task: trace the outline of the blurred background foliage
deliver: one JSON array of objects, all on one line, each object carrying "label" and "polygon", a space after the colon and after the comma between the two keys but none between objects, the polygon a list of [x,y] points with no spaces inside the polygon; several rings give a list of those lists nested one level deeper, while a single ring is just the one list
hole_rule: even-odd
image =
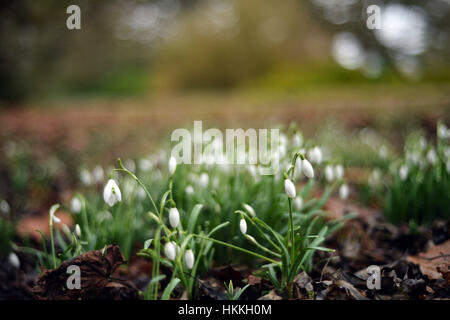
[{"label": "blurred background foliage", "polygon": [[[42,97],[92,95],[120,96],[188,90],[230,89],[299,90],[312,86],[370,83],[425,82],[448,82],[450,78],[449,56],[450,50],[450,0],[413,1],[349,0],[286,0],[279,2],[264,0],[149,0],[145,1],[89,0],[3,0],[0,5],[0,100],[12,106],[23,100]],[[70,31],[66,27],[66,8],[72,4],[80,5],[82,29]],[[370,30],[366,27],[367,7],[375,3],[381,7],[382,30]]]}]

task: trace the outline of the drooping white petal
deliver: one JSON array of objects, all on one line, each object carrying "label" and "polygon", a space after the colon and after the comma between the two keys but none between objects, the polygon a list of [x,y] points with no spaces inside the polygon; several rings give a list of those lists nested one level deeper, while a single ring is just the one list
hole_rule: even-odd
[{"label": "drooping white petal", "polygon": [[173,175],[175,173],[177,165],[177,161],[176,161],[175,157],[171,156],[168,163],[168,168],[170,175]]},{"label": "drooping white petal", "polygon": [[185,262],[188,269],[192,269],[194,265],[195,259],[193,251],[190,249],[185,252]]},{"label": "drooping white petal", "polygon": [[209,182],[209,175],[207,173],[203,172],[200,176],[199,181],[200,185],[204,188],[206,188],[208,186]]},{"label": "drooping white petal", "polygon": [[343,179],[344,175],[344,167],[340,164],[339,164],[335,166],[335,173],[334,171],[335,177],[338,181],[339,180]]},{"label": "drooping white petal", "polygon": [[408,178],[409,169],[407,165],[402,165],[399,170],[399,174],[402,181],[406,180],[407,176]]},{"label": "drooping white petal", "polygon": [[81,212],[82,206],[82,204],[79,198],[77,197],[73,197],[71,201],[71,209],[73,213],[77,213]]},{"label": "drooping white petal", "polygon": [[339,189],[339,194],[340,198],[344,200],[348,198],[349,194],[349,188],[347,184],[343,184]]},{"label": "drooping white petal", "polygon": [[334,171],[332,166],[331,165],[327,165],[325,168],[325,177],[328,182],[329,182],[333,181],[335,174],[334,176]]},{"label": "drooping white petal", "polygon": [[295,198],[296,194],[296,191],[295,186],[291,180],[289,179],[285,179],[284,181],[284,185],[285,191],[289,198]]},{"label": "drooping white petal", "polygon": [[166,256],[169,260],[175,260],[176,256],[176,250],[177,252],[176,244],[175,244],[172,242],[167,242],[164,247],[164,252]]},{"label": "drooping white petal", "polygon": [[297,211],[300,211],[302,209],[303,205],[303,199],[299,196],[294,199],[294,206]]},{"label": "drooping white petal", "polygon": [[77,224],[76,223],[75,230],[75,234],[78,236],[76,237],[81,237],[81,229],[79,225]]},{"label": "drooping white petal", "polygon": [[249,205],[245,203],[244,202],[243,206],[249,214],[253,217],[257,216],[256,215],[256,214],[253,208]]},{"label": "drooping white petal", "polygon": [[121,192],[117,184],[113,179],[109,179],[104,189],[103,196],[105,202],[111,207],[122,200],[122,197]]},{"label": "drooping white petal", "polygon": [[11,265],[18,269],[20,268],[20,261],[17,255],[13,252],[11,252],[8,257],[8,260]]},{"label": "drooping white petal", "polygon": [[179,224],[180,220],[180,216],[179,212],[177,208],[173,207],[174,208],[170,208],[169,213],[169,219],[170,225],[174,228],[176,228]]},{"label": "drooping white petal", "polygon": [[307,178],[313,178],[314,176],[314,171],[312,166],[310,162],[306,159],[302,160],[302,171]]},{"label": "drooping white petal", "polygon": [[247,228],[247,224],[245,220],[245,219],[242,218],[240,221],[240,230],[242,234],[246,234]]}]

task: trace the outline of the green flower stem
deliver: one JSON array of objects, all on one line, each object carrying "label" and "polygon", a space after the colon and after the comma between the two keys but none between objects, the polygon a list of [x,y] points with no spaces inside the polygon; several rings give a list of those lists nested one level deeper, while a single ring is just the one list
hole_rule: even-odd
[{"label": "green flower stem", "polygon": [[[53,267],[55,270],[56,268],[56,260],[55,247],[54,242],[53,227],[53,223],[54,222],[50,221],[50,237],[52,253]],[[52,217],[49,218],[52,219]]]},{"label": "green flower stem", "polygon": [[291,198],[288,198],[289,208],[289,214],[291,233],[291,258],[294,259],[294,251],[295,253],[294,247],[294,243],[295,239],[294,230],[293,218],[292,209]]}]

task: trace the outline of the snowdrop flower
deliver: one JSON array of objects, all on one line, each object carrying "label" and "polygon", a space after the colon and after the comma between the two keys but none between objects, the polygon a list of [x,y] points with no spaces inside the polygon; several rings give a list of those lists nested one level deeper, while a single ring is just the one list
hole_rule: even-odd
[{"label": "snowdrop flower", "polygon": [[168,163],[168,168],[170,175],[173,175],[175,173],[177,165],[177,161],[176,161],[175,157],[171,156]]},{"label": "snowdrop flower", "polygon": [[92,176],[95,183],[102,183],[104,180],[104,171],[102,167],[98,165],[93,169]]},{"label": "snowdrop flower", "polygon": [[294,199],[294,206],[297,211],[300,211],[302,209],[303,205],[303,199],[299,196]]},{"label": "snowdrop flower", "polygon": [[90,173],[87,169],[82,169],[80,172],[80,180],[84,185],[88,186],[92,184],[92,177]]},{"label": "snowdrop flower", "polygon": [[380,182],[381,176],[381,172],[378,168],[373,170],[372,171],[369,177],[368,181],[370,185],[375,186],[379,184]]},{"label": "snowdrop flower", "polygon": [[139,187],[137,192],[137,196],[139,199],[140,200],[144,200],[146,197],[147,196],[145,190],[141,187]]},{"label": "snowdrop flower", "polygon": [[253,208],[249,205],[245,203],[244,202],[243,206],[248,213],[253,217],[257,216],[256,215],[256,214]]},{"label": "snowdrop flower", "polygon": [[339,189],[339,194],[340,198],[344,200],[348,198],[349,194],[349,188],[347,184],[343,184]]},{"label": "snowdrop flower", "polygon": [[247,224],[244,218],[243,217],[240,221],[240,230],[242,234],[246,234],[247,228]]},{"label": "snowdrop flower", "polygon": [[399,174],[402,181],[406,180],[406,179],[408,176],[409,169],[407,165],[402,165],[399,170]]},{"label": "snowdrop flower", "polygon": [[151,161],[148,159],[142,158],[144,159],[140,159],[138,163],[139,169],[143,171],[144,172],[146,172],[152,169],[153,166]]},{"label": "snowdrop flower", "polygon": [[195,259],[193,251],[190,249],[185,252],[185,262],[188,269],[192,269],[194,265]]},{"label": "snowdrop flower", "polygon": [[14,267],[18,269],[20,268],[20,261],[17,255],[13,252],[11,252],[8,257],[8,260],[10,264]]},{"label": "snowdrop flower", "polygon": [[76,237],[81,237],[81,229],[79,225],[80,224],[76,224],[75,229],[75,234],[78,236]]},{"label": "snowdrop flower", "polygon": [[448,160],[446,164],[446,169],[449,174],[450,174],[450,160]]},{"label": "snowdrop flower", "polygon": [[176,257],[177,251],[177,247],[175,243],[173,242],[167,242],[164,247],[164,252],[167,258],[170,260],[174,261]]},{"label": "snowdrop flower", "polygon": [[61,219],[59,218],[55,215],[52,216],[53,222],[54,222],[58,224],[61,222]]},{"label": "snowdrop flower", "polygon": [[170,225],[174,228],[176,228],[179,224],[180,220],[180,216],[179,212],[177,208],[173,207],[174,208],[170,208],[169,213],[169,219]]},{"label": "snowdrop flower", "polygon": [[188,185],[185,190],[186,194],[190,195],[194,194],[194,190],[192,186],[190,185]]},{"label": "snowdrop flower", "polygon": [[312,163],[320,164],[322,161],[323,157],[322,150],[318,147],[316,146],[308,151],[308,160],[309,158]]},{"label": "snowdrop flower", "polygon": [[292,139],[292,143],[294,147],[300,147],[303,143],[303,138],[301,134],[300,133],[296,133],[293,137]]},{"label": "snowdrop flower", "polygon": [[10,212],[10,207],[7,201],[6,200],[2,200],[1,202],[0,200],[0,213],[7,214]]},{"label": "snowdrop flower", "polygon": [[307,159],[303,159],[302,162],[302,171],[307,178],[313,178],[314,176],[314,172],[313,168],[311,164]]},{"label": "snowdrop flower", "polygon": [[445,139],[449,137],[450,137],[450,129],[446,129],[448,128],[442,123],[441,122],[438,126],[437,131],[437,136],[441,139]]},{"label": "snowdrop flower", "polygon": [[289,179],[285,179],[284,181],[284,185],[285,191],[289,198],[295,198],[296,194],[296,190],[295,186],[291,180]]},{"label": "snowdrop flower", "polygon": [[73,197],[71,201],[71,210],[73,213],[77,213],[81,212],[82,208],[82,204],[80,199],[77,197]]},{"label": "snowdrop flower", "polygon": [[331,165],[327,165],[325,168],[325,177],[328,182],[331,182],[334,178],[334,171],[332,166]]},{"label": "snowdrop flower", "polygon": [[385,159],[387,156],[388,151],[386,146],[384,145],[382,145],[379,150],[379,156],[383,159]]},{"label": "snowdrop flower", "polygon": [[343,179],[344,175],[344,167],[340,164],[339,164],[335,166],[335,170],[334,174],[336,179],[339,180]]},{"label": "snowdrop flower", "polygon": [[420,158],[418,153],[414,152],[412,153],[408,153],[406,156],[407,160],[415,165],[417,165],[419,162],[419,158]]},{"label": "snowdrop flower", "polygon": [[203,172],[200,176],[199,181],[200,185],[204,188],[206,188],[208,186],[209,182],[209,177],[207,173]]},{"label": "snowdrop flower", "polygon": [[437,161],[437,155],[434,149],[432,147],[427,153],[426,157],[427,157],[428,162],[432,165],[434,165]]},{"label": "snowdrop flower", "polygon": [[122,197],[121,192],[117,184],[113,179],[109,179],[104,189],[103,196],[105,202],[111,207],[113,207],[116,203],[121,201]]}]

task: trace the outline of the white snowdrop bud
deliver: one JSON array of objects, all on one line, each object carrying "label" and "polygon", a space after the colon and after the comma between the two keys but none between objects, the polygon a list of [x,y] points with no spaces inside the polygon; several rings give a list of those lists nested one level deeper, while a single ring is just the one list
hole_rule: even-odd
[{"label": "white snowdrop bud", "polygon": [[170,175],[173,175],[175,173],[177,165],[177,161],[176,161],[175,157],[171,156],[168,163],[168,167]]},{"label": "white snowdrop bud", "polygon": [[435,150],[433,148],[428,151],[426,156],[429,163],[433,165],[437,162],[437,156]]},{"label": "white snowdrop bud", "polygon": [[386,159],[387,157],[388,151],[386,146],[384,145],[382,145],[379,150],[379,155],[382,159]]},{"label": "white snowdrop bud", "polygon": [[104,180],[104,171],[102,167],[98,165],[96,166],[95,166],[93,170],[92,175],[93,178],[95,183],[102,183]]},{"label": "white snowdrop bud", "polygon": [[318,164],[322,162],[322,158],[323,158],[322,154],[322,150],[318,147],[316,146],[308,151],[308,159],[313,163],[314,163]]},{"label": "white snowdrop bud", "polygon": [[164,251],[167,258],[170,260],[174,261],[176,257],[176,250],[177,252],[176,244],[173,242],[167,242],[164,247]]},{"label": "white snowdrop bud", "polygon": [[295,186],[291,180],[289,179],[285,179],[284,181],[284,185],[285,191],[289,198],[295,198],[296,194],[296,190]]},{"label": "white snowdrop bud", "polygon": [[442,139],[445,139],[449,137],[450,135],[450,130],[444,125],[446,124],[441,123],[438,125],[437,132],[437,136]]},{"label": "white snowdrop bud", "polygon": [[328,182],[331,182],[334,178],[334,171],[332,166],[331,165],[327,165],[325,168],[325,177]]},{"label": "white snowdrop bud", "polygon": [[406,165],[402,165],[399,170],[399,174],[402,181],[406,180],[408,176],[409,170],[408,166]]},{"label": "white snowdrop bud", "polygon": [[293,137],[292,141],[293,145],[293,146],[298,147],[300,147],[301,146],[303,142],[303,138],[300,133],[296,133]]},{"label": "white snowdrop bud", "polygon": [[148,170],[152,169],[153,165],[151,161],[151,160],[143,158],[138,161],[138,168],[144,172],[150,171]]},{"label": "white snowdrop bud", "polygon": [[180,217],[179,212],[177,208],[173,207],[174,208],[170,208],[169,213],[169,219],[170,225],[174,228],[175,228],[179,225],[180,219]]},{"label": "white snowdrop bud", "polygon": [[193,251],[190,249],[185,252],[185,262],[188,269],[192,269],[194,265],[195,259]]},{"label": "white snowdrop bud", "polygon": [[303,199],[299,196],[294,199],[294,206],[297,211],[300,211],[302,209],[303,205]]},{"label": "white snowdrop bud", "polygon": [[8,257],[8,260],[11,265],[18,269],[20,268],[20,261],[17,255],[13,252],[11,252]]},{"label": "white snowdrop bud", "polygon": [[243,206],[248,213],[253,217],[257,216],[256,215],[256,214],[253,208],[249,205],[245,203],[244,202]]},{"label": "white snowdrop bud", "polygon": [[209,178],[208,174],[204,172],[204,173],[201,174],[199,180],[200,185],[204,188],[206,188],[208,186],[209,182]]},{"label": "white snowdrop bud", "polygon": [[343,179],[344,175],[344,167],[340,164],[339,164],[335,166],[335,170],[334,175],[335,175],[335,179],[339,180]]},{"label": "white snowdrop bud", "polygon": [[240,221],[240,231],[243,233],[241,234],[246,234],[247,228],[247,224],[244,218],[243,217]]},{"label": "white snowdrop bud", "polygon": [[141,187],[139,187],[137,191],[137,196],[139,200],[144,200],[146,197],[147,196],[145,190]]},{"label": "white snowdrop bud", "polygon": [[0,213],[7,214],[10,212],[10,207],[7,201],[6,200],[2,200],[1,202],[0,200]]},{"label": "white snowdrop bud", "polygon": [[302,171],[307,178],[313,178],[314,176],[314,171],[312,166],[310,162],[306,159],[302,160]]},{"label": "white snowdrop bud", "polygon": [[186,194],[190,195],[194,194],[194,190],[192,186],[190,185],[188,185],[185,190]]},{"label": "white snowdrop bud", "polygon": [[122,200],[122,197],[121,192],[117,184],[113,179],[109,179],[106,185],[105,186],[103,194],[104,201],[111,207]]},{"label": "white snowdrop bud", "polygon": [[75,229],[75,234],[78,236],[76,237],[81,237],[81,229],[79,225],[80,224],[76,224]]},{"label": "white snowdrop bud", "polygon": [[339,190],[339,194],[340,198],[344,200],[348,198],[349,194],[349,188],[347,184],[344,184],[340,186]]},{"label": "white snowdrop bud", "polygon": [[54,222],[58,224],[61,222],[61,219],[59,218],[55,215],[53,215],[53,218],[52,216]]},{"label": "white snowdrop bud", "polygon": [[82,204],[79,198],[77,197],[73,197],[71,201],[71,210],[73,213],[77,213],[81,212],[82,208]]},{"label": "white snowdrop bud", "polygon": [[90,172],[86,169],[82,169],[80,172],[80,180],[84,185],[88,186],[92,184],[92,177]]}]

